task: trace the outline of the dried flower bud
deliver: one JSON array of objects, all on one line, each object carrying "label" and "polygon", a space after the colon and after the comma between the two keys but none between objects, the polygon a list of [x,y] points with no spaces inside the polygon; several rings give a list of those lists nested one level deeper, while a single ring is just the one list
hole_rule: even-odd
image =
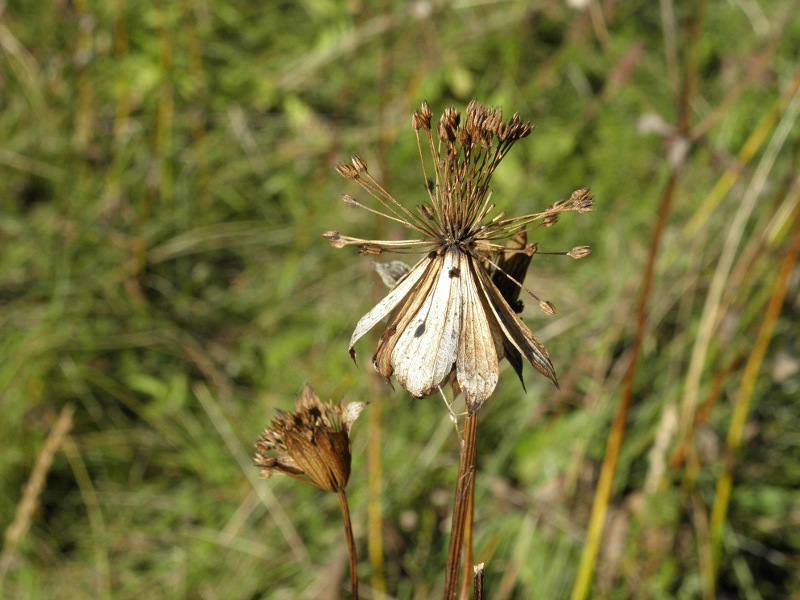
[{"label": "dried flower bud", "polygon": [[349,179],[358,179],[358,171],[353,165],[345,163],[339,163],[336,167],[337,172],[342,176]]},{"label": "dried flower bud", "polygon": [[579,259],[589,255],[591,252],[591,248],[588,246],[579,246],[574,248],[566,254],[574,259]]},{"label": "dried flower bud", "polygon": [[357,250],[360,255],[378,255],[382,253],[383,249],[379,244],[373,243],[363,243],[358,245],[357,246]]},{"label": "dried flower bud", "polygon": [[423,129],[430,132],[431,126],[432,112],[427,102],[423,101],[419,110],[414,112],[412,119],[412,127],[416,130]]},{"label": "dried flower bud", "polygon": [[335,231],[329,231],[322,234],[322,237],[326,238],[333,247],[338,248],[342,248],[347,244],[343,241],[339,232]]},{"label": "dried flower bud", "polygon": [[558,222],[559,218],[559,213],[553,213],[545,216],[542,221],[542,225],[545,227],[550,227],[554,225]]},{"label": "dried flower bud", "polygon": [[554,305],[549,301],[544,300],[539,302],[539,307],[541,311],[548,315],[552,316],[556,314],[556,309]]},{"label": "dried flower bud", "polygon": [[364,403],[357,402],[346,405],[321,402],[310,386],[306,383],[300,395],[295,397],[295,411],[278,411],[271,427],[267,429],[257,438],[255,460],[262,477],[268,478],[275,474],[285,474],[333,493],[344,489],[349,478],[351,457],[349,436],[352,425],[364,407]]},{"label": "dried flower bud", "polygon": [[348,194],[343,194],[342,196],[342,200],[347,204],[355,206],[364,206],[359,202],[355,199],[355,198]]},{"label": "dried flower bud", "polygon": [[579,190],[574,191],[571,196],[569,201],[577,212],[582,213],[590,212],[592,209],[594,197],[588,196],[589,188],[584,188]]},{"label": "dried flower bud", "polygon": [[351,162],[358,172],[367,172],[367,163],[363,158],[358,155],[352,155]]}]

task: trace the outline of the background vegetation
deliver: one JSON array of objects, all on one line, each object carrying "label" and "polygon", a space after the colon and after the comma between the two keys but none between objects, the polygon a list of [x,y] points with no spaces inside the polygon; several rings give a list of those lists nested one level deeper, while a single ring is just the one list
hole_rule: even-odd
[{"label": "background vegetation", "polygon": [[[424,98],[437,113],[450,104],[463,109],[472,97],[531,119],[538,128],[504,160],[494,180],[494,199],[512,214],[532,211],[587,185],[596,197],[595,213],[567,217],[537,238],[543,251],[593,245],[589,259],[535,256],[527,282],[560,310],[551,319],[528,307],[524,318],[547,344],[563,386],[559,392],[528,368],[524,393],[507,365],[495,396],[483,407],[476,510],[476,558],[487,562],[486,598],[568,598],[579,572],[592,575],[589,596],[600,598],[790,598],[800,594],[800,445],[799,272],[796,262],[800,149],[797,2],[766,0],[709,1],[373,2],[362,1],[238,2],[185,0],[171,2],[0,2],[0,460],[1,596],[8,598],[338,598],[346,587],[346,560],[336,498],[290,480],[257,481],[250,453],[256,435],[308,380],[323,398],[372,401],[354,429],[354,468],[349,488],[365,598],[435,598],[440,595],[458,442],[440,399],[417,401],[378,382],[369,366],[370,342],[359,345],[361,368],[351,364],[346,347],[352,326],[384,291],[368,260],[328,246],[318,234],[331,228],[363,237],[400,234],[338,200],[342,192],[360,195],[333,167],[356,151],[399,200],[412,203],[424,193],[409,116]],[[596,562],[584,552],[595,497],[604,527]],[[604,459],[616,469],[607,503],[596,493]],[[636,321],[643,300],[648,318]]]}]

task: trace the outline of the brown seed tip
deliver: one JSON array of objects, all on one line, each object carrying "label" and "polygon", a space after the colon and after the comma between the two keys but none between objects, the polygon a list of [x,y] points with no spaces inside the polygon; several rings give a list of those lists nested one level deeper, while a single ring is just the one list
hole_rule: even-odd
[{"label": "brown seed tip", "polygon": [[349,179],[356,179],[358,176],[358,171],[353,165],[345,163],[339,163],[336,167],[336,171],[342,176]]},{"label": "brown seed tip", "polygon": [[577,190],[573,192],[570,198],[570,202],[578,213],[583,213],[590,212],[592,209],[594,197],[588,195],[589,188],[582,188],[584,189]]},{"label": "brown seed tip", "polygon": [[342,196],[342,200],[347,204],[353,205],[356,206],[362,206],[355,198],[348,194],[343,194]]},{"label": "brown seed tip", "polygon": [[357,249],[358,253],[362,255],[377,255],[381,254],[383,250],[379,244],[369,243],[358,244]]},{"label": "brown seed tip", "polygon": [[556,314],[556,309],[554,305],[549,301],[540,301],[539,306],[540,310],[546,314],[552,316]]},{"label": "brown seed tip", "polygon": [[343,248],[346,244],[341,238],[339,232],[335,231],[329,231],[322,234],[322,237],[326,238],[333,247],[338,248]]},{"label": "brown seed tip", "polygon": [[430,132],[431,126],[432,112],[427,102],[423,101],[419,110],[414,112],[412,119],[412,127],[416,130],[423,129]]},{"label": "brown seed tip", "polygon": [[591,252],[591,248],[588,246],[579,246],[574,248],[566,254],[574,259],[579,259],[589,255]]},{"label": "brown seed tip", "polygon": [[367,163],[363,158],[358,155],[352,155],[351,161],[357,172],[367,172]]}]

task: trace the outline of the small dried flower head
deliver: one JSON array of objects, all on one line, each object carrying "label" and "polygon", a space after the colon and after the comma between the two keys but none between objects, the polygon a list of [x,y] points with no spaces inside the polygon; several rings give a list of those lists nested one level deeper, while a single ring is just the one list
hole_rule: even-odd
[{"label": "small dried flower head", "polygon": [[574,248],[566,254],[575,260],[588,256],[591,252],[591,248],[587,246],[579,246]]},{"label": "small dried flower head", "polygon": [[[388,323],[380,339],[372,363],[388,382],[392,376],[413,396],[422,397],[434,391],[454,372],[456,384],[463,391],[470,411],[477,410],[493,391],[498,379],[500,359],[507,358],[521,378],[522,357],[557,385],[556,373],[545,348],[517,315],[523,308],[518,296],[522,288],[549,314],[555,309],[522,285],[525,273],[539,245],[527,243],[526,234],[535,229],[554,225],[563,211],[588,212],[593,204],[587,188],[575,191],[569,199],[558,201],[541,212],[511,218],[502,213],[489,217],[494,209],[489,184],[495,170],[512,145],[530,134],[532,126],[515,114],[505,122],[501,109],[487,107],[474,100],[468,105],[464,118],[453,108],[446,109],[434,127],[430,107],[424,102],[411,118],[422,162],[427,200],[413,212],[401,204],[362,168],[360,159],[336,167],[340,174],[354,180],[378,202],[381,208],[370,210],[413,231],[414,237],[404,240],[367,240],[329,232],[324,235],[335,248],[354,244],[362,254],[376,254],[380,251],[419,252],[423,257],[394,282],[390,293],[359,321],[350,339],[350,352],[355,360],[354,344],[380,321],[388,317]],[[425,148],[431,154],[432,172],[426,167]],[[513,238],[504,246],[503,240]]]},{"label": "small dried flower head", "polygon": [[270,428],[265,429],[257,439],[255,461],[262,477],[268,478],[275,474],[285,474],[331,492],[337,492],[344,489],[349,477],[351,460],[349,435],[351,427],[365,405],[358,401],[346,405],[321,402],[307,383],[295,400],[295,411],[279,411]]}]

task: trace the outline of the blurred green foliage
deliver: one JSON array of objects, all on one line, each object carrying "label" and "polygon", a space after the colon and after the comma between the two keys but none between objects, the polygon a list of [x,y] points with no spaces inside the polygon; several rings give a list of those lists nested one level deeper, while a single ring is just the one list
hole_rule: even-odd
[{"label": "blurred green foliage", "polygon": [[[482,414],[476,511],[476,559],[487,561],[486,598],[565,598],[570,594],[633,330],[633,312],[661,194],[679,144],[680,95],[686,72],[698,72],[688,122],[708,124],[689,141],[658,261],[649,320],[592,594],[609,598],[698,598],[704,593],[709,514],[719,473],[730,464],[735,482],[716,576],[716,598],[788,598],[800,593],[800,473],[797,267],[754,396],[741,451],[726,458],[724,445],[741,374],[774,283],[797,198],[800,128],[792,120],[741,239],[701,375],[700,403],[710,411],[691,439],[686,462],[665,463],[682,436],[674,425],[709,289],[729,226],[775,133],[772,126],[751,163],[736,156],[797,77],[798,2],[456,2],[270,2],[12,2],[0,3],[0,440],[0,528],[9,530],[42,445],[64,405],[76,407],[72,432],[55,457],[25,535],[4,545],[9,562],[0,593],[7,598],[334,598],[344,591],[346,561],[336,500],[315,489],[284,480],[255,481],[250,448],[276,408],[288,408],[306,380],[325,398],[371,401],[381,407],[385,573],[390,598],[436,598],[442,582],[457,440],[440,399],[417,401],[372,381],[369,344],[360,344],[358,369],[346,353],[351,327],[383,292],[368,260],[327,246],[319,234],[332,228],[364,238],[400,233],[337,200],[355,189],[332,169],[356,151],[400,202],[413,203],[424,191],[409,115],[425,98],[437,113],[450,104],[463,109],[472,97],[531,119],[537,129],[506,158],[493,181],[495,202],[510,213],[531,212],[588,185],[597,199],[595,213],[567,218],[535,239],[546,252],[589,243],[595,253],[578,263],[553,256],[535,256],[526,283],[560,309],[549,319],[528,308],[524,317],[547,345],[563,385],[558,393],[528,368],[524,394],[509,369]],[[366,597],[372,597],[366,552],[367,436],[378,434],[363,416],[354,429],[354,467],[349,488]],[[737,174],[737,183],[706,218],[701,209],[726,168]],[[700,22],[697,53],[689,53],[691,23]]]}]

